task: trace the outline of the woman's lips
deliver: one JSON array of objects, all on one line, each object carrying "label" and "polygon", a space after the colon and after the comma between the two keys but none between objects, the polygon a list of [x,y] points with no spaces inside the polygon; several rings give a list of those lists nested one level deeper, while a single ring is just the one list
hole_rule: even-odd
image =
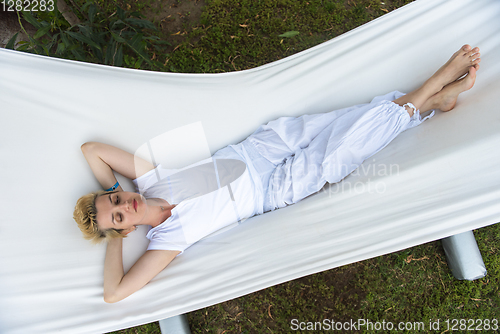
[{"label": "woman's lips", "polygon": [[137,212],[137,208],[138,204],[136,200],[134,199],[133,201],[133,205],[136,212]]}]

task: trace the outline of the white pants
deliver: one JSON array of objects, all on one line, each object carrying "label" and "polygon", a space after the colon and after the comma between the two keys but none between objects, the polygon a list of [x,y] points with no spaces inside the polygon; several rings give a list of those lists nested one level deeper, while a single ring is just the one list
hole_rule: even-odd
[{"label": "white pants", "polygon": [[404,94],[396,91],[373,99],[371,103],[333,111],[328,113],[293,117],[283,117],[262,126],[246,140],[266,159],[266,163],[258,162],[254,164],[261,177],[263,188],[268,190],[264,201],[264,212],[283,207],[297,202],[321,189],[326,182],[333,183],[338,182],[360,166],[362,162],[376,153],[387,145],[400,133],[421,123],[432,115],[422,119],[417,111],[411,118],[404,108],[392,102]]}]

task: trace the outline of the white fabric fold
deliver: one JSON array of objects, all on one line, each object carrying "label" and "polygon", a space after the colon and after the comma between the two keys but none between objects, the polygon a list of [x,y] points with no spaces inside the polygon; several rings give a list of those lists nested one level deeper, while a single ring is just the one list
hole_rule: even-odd
[{"label": "white fabric fold", "polygon": [[410,128],[420,125],[422,122],[434,116],[436,110],[432,110],[430,114],[427,116],[423,118],[421,117],[420,112],[412,103],[407,103],[402,106],[404,107],[408,107],[412,109],[413,109],[413,116],[412,114],[408,127],[407,125],[407,129]]},{"label": "white fabric fold", "polygon": [[[328,42],[282,60],[252,70],[214,75],[158,73],[107,67],[0,50],[0,105],[2,114],[0,155],[2,178],[0,238],[0,333],[101,333],[142,324],[205,307],[296,278],[409,247],[498,222],[500,218],[499,120],[500,62],[500,3],[495,0],[420,0],[395,11]],[[82,238],[71,214],[78,197],[99,187],[78,147],[86,141],[102,141],[132,152],[161,134],[195,123],[201,123],[210,153],[248,137],[259,126],[279,117],[322,113],[369,101],[376,96],[395,89],[408,92],[418,87],[464,43],[481,46],[482,60],[475,87],[460,96],[455,110],[445,113],[437,111],[432,119],[401,134],[341,182],[325,188],[297,204],[246,220],[235,228],[203,240],[186,250],[149,284],[129,298],[112,305],[104,303],[101,292],[105,246],[93,246]],[[137,230],[124,242],[124,262],[127,270],[147,247],[144,228]],[[177,169],[207,157],[194,154],[192,148],[174,151],[178,158],[161,161],[165,169]],[[120,184],[130,191],[134,187],[119,176]]]}]

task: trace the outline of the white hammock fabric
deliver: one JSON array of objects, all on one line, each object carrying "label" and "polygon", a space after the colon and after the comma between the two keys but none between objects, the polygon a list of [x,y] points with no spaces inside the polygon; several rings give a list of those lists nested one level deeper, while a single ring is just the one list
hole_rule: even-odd
[{"label": "white hammock fabric", "polygon": [[[0,49],[1,167],[2,177],[0,243],[0,333],[100,333],[138,325],[205,307],[303,276],[399,250],[498,222],[500,218],[500,131],[500,38],[500,2],[492,0],[431,1],[415,2],[319,46],[265,66],[241,72],[212,75],[159,73],[115,68],[49,58]],[[191,156],[180,156],[176,163],[200,159],[228,144],[240,142],[260,125],[279,117],[323,112],[369,101],[373,97],[396,89],[407,92],[417,87],[464,43],[481,46],[482,60],[475,87],[461,96],[455,110],[449,113],[438,112],[432,119],[400,135],[390,145],[363,164],[358,172],[293,206],[247,220],[242,225],[199,242],[176,259],[146,287],[117,304],[105,304],[101,295],[105,246],[93,246],[83,239],[71,216],[78,197],[99,188],[78,147],[86,141],[102,141],[133,152],[149,140],[171,130],[194,124],[202,127],[209,147]],[[148,245],[143,229],[125,241],[124,256],[128,269]]]}]

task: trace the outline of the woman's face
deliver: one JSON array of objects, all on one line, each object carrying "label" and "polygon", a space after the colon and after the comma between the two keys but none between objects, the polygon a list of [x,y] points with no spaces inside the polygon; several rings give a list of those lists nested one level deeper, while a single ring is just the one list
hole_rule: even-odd
[{"label": "woman's face", "polygon": [[145,224],[144,219],[148,211],[148,207],[144,198],[139,194],[132,192],[124,192],[122,191],[109,194],[98,196],[95,202],[97,213],[96,217],[99,227],[99,229],[104,230],[112,228],[120,229],[124,229],[123,233],[128,233],[134,230],[137,225]]}]

